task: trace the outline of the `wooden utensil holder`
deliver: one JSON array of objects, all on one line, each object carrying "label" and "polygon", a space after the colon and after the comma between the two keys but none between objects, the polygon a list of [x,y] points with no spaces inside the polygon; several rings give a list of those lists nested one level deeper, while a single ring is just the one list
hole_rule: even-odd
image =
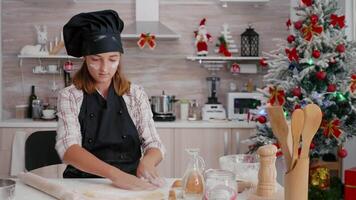
[{"label": "wooden utensil holder", "polygon": [[309,158],[301,158],[297,160],[296,166],[285,174],[285,200],[308,200],[308,189],[309,167]]}]

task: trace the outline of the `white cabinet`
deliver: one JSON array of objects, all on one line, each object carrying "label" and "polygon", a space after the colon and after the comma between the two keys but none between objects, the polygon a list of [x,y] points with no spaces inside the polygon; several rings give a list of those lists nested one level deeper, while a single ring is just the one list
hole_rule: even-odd
[{"label": "white cabinet", "polygon": [[242,143],[240,142],[247,139],[251,136],[255,135],[256,133],[256,129],[246,128],[245,129],[241,128],[239,129],[232,129],[231,132],[231,143],[230,141],[231,149],[231,154],[237,154],[246,153],[248,150],[248,144],[244,143]]},{"label": "white cabinet", "polygon": [[158,169],[159,173],[162,177],[173,177],[174,173],[174,129],[170,128],[164,128],[160,129],[157,129],[159,135],[161,140],[164,145],[166,149],[166,153],[163,161],[158,165]]}]

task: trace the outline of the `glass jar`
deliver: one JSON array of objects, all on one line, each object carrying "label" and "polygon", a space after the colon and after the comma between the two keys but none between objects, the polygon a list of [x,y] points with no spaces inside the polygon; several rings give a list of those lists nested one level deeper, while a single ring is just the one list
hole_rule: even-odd
[{"label": "glass jar", "polygon": [[206,170],[205,177],[206,189],[205,191],[204,200],[236,200],[237,198],[237,184],[235,179],[235,175],[233,172],[225,170],[215,169],[211,169],[207,171]]},{"label": "glass jar", "polygon": [[191,101],[189,105],[189,115],[188,120],[194,121],[199,119],[199,114],[200,110],[198,106],[199,106],[196,100],[195,99],[191,100]]},{"label": "glass jar", "polygon": [[203,198],[205,187],[204,179],[203,174],[205,167],[205,163],[202,157],[199,156],[199,149],[186,149],[186,150],[190,156],[189,162],[186,170],[184,174],[182,184],[183,182],[183,196],[185,200],[200,200]]}]

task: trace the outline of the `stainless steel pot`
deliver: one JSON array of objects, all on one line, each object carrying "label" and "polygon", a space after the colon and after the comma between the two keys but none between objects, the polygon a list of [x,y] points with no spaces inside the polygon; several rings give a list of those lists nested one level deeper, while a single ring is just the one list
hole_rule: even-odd
[{"label": "stainless steel pot", "polygon": [[0,199],[3,200],[14,200],[15,198],[15,186],[16,182],[12,180],[6,179],[0,179]]},{"label": "stainless steel pot", "polygon": [[165,93],[166,92],[162,91],[162,95],[158,96],[152,96],[150,100],[151,102],[151,104],[152,112],[156,114],[173,114],[174,112],[174,104],[177,100],[176,101],[175,96],[165,95]]}]

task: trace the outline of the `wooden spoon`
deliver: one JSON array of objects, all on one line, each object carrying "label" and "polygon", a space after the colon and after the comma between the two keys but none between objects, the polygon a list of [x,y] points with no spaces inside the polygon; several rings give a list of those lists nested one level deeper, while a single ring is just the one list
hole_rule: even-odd
[{"label": "wooden spoon", "polygon": [[314,136],[318,130],[320,126],[322,119],[322,114],[321,110],[319,106],[315,104],[308,104],[304,109],[304,127],[302,133],[302,149],[301,153],[300,158],[308,158],[309,156],[310,145]]},{"label": "wooden spoon", "polygon": [[300,145],[300,140],[304,125],[304,111],[301,109],[297,109],[292,113],[291,122],[291,129],[293,141],[292,143],[293,145],[292,155],[292,159],[291,163],[290,170],[293,169],[296,163],[296,161],[298,158],[298,149]]},{"label": "wooden spoon", "polygon": [[272,129],[273,132],[281,146],[282,152],[285,158],[287,169],[289,169],[291,164],[291,154],[289,150],[288,145],[287,143],[289,130],[287,122],[286,122],[283,110],[281,106],[268,106],[267,108],[267,112],[269,117]]}]

